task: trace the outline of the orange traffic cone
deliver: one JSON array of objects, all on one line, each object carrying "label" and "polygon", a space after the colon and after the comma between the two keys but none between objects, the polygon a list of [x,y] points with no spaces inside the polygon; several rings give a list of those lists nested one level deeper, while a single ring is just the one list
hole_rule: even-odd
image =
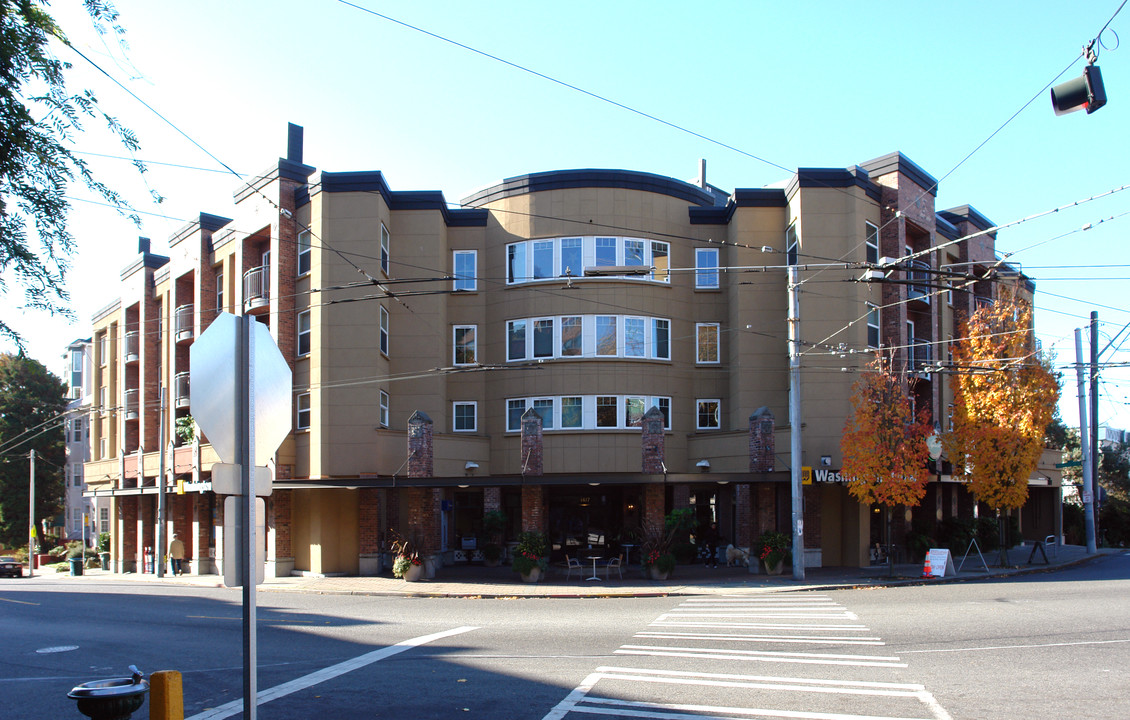
[{"label": "orange traffic cone", "polygon": [[932,570],[929,555],[927,555],[925,561],[923,573],[923,578],[928,578],[932,577]]}]

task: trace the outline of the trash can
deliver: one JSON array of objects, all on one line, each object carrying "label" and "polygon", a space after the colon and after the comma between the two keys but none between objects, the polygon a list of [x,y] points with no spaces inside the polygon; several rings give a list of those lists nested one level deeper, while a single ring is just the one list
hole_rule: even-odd
[{"label": "trash can", "polygon": [[103,571],[109,571],[110,553],[108,552],[103,552],[99,554],[101,569]]},{"label": "trash can", "polygon": [[70,574],[72,576],[83,576],[83,560],[81,556],[77,556],[75,557],[69,558]]}]

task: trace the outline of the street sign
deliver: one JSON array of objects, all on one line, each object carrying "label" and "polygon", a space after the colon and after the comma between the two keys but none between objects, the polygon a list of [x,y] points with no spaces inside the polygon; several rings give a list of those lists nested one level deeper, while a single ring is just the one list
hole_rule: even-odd
[{"label": "street sign", "polygon": [[[224,585],[228,587],[239,587],[243,585],[242,573],[240,525],[239,520],[241,498],[230,496],[225,498],[223,538],[224,554],[222,561],[223,569]],[[256,497],[255,560],[252,564],[255,569],[255,586],[264,582],[266,554],[265,501]]]},{"label": "street sign", "polygon": [[[235,457],[237,432],[235,406],[235,396],[240,369],[236,365],[239,319],[234,315],[224,312],[219,315],[190,347],[190,406],[194,418],[223,462],[235,464],[241,460]],[[253,322],[251,343],[255,366],[251,370],[254,385],[248,390],[252,400],[251,412],[255,423],[254,456],[256,465],[265,465],[291,430],[292,377],[290,369],[265,324]]]},{"label": "street sign", "polygon": [[1082,463],[1078,460],[1055,463],[1055,468],[1060,469],[1068,468],[1073,467],[1081,467]]},{"label": "street sign", "polygon": [[[241,478],[241,466],[237,464],[221,463],[216,463],[211,466],[212,484],[211,488],[214,493],[225,495],[242,495]],[[255,475],[254,482],[255,494],[259,497],[266,497],[271,495],[273,489],[271,473],[269,467],[258,466],[254,468]]]}]

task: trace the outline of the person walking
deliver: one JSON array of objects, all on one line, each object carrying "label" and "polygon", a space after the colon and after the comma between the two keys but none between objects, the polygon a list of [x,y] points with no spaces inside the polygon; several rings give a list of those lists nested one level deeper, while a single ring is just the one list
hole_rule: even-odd
[{"label": "person walking", "polygon": [[172,570],[174,575],[183,575],[182,565],[185,554],[184,544],[179,538],[177,534],[173,534],[169,546],[169,554],[172,565]]},{"label": "person walking", "polygon": [[706,548],[707,552],[705,563],[707,567],[717,568],[718,564],[717,552],[720,538],[716,522],[712,522],[702,535],[702,541]]}]

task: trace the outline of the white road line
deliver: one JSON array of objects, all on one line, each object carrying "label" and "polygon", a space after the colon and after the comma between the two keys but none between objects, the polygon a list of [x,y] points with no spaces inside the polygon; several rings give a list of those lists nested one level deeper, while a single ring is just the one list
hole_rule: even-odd
[{"label": "white road line", "polygon": [[701,627],[739,629],[777,629],[810,631],[825,630],[852,631],[868,631],[869,627],[862,625],[830,624],[765,623],[712,623],[687,621],[675,622],[663,622],[657,621],[649,624],[650,626],[667,627]]},{"label": "white road line", "polygon": [[1013,649],[1022,649],[1052,647],[1061,647],[1087,645],[1095,645],[1125,643],[1130,643],[1130,639],[1119,639],[1117,640],[1105,640],[1034,644],[993,646],[961,648],[947,648],[920,650],[909,650],[904,652],[908,654],[943,653],[987,651]]},{"label": "white road line", "polygon": [[[746,661],[825,665],[837,665],[859,667],[888,667],[905,668],[908,664],[882,660],[860,660],[838,659],[834,656],[821,656],[817,654],[801,654],[775,653],[752,651],[711,651],[680,648],[672,648],[631,649],[627,647],[615,650],[613,654],[658,657],[674,657],[719,660],[742,660]],[[645,648],[649,646],[637,646]]]},{"label": "white road line", "polygon": [[797,657],[842,659],[859,660],[871,660],[891,662],[897,662],[901,659],[896,656],[885,656],[863,655],[819,653],[798,653],[777,651],[731,650],[643,645],[622,645],[620,649],[640,650],[684,651],[688,650],[701,653],[708,653],[731,654],[735,655]]},{"label": "white road line", "polygon": [[658,620],[685,618],[758,618],[781,619],[800,619],[804,618],[858,620],[858,616],[849,612],[832,613],[776,612],[757,613],[723,612],[674,612],[661,615]]},{"label": "white road line", "polygon": [[[457,628],[410,639],[361,655],[269,689],[259,691],[257,695],[257,706],[302,690],[427,643],[478,629],[474,626],[463,626]],[[243,709],[243,698],[215,707],[188,718],[187,720],[219,720],[241,714]]]},{"label": "white road line", "polygon": [[868,645],[877,646],[886,645],[879,637],[815,636],[789,635],[742,635],[726,633],[700,633],[668,631],[670,632],[639,632],[633,637],[642,638],[704,640],[714,640],[740,642],[772,642],[801,644],[858,645]]},{"label": "white road line", "polygon": [[653,670],[640,668],[599,667],[545,716],[544,720],[559,720],[573,710],[583,714],[596,714],[628,717],[661,718],[665,720],[728,720],[752,717],[767,718],[792,718],[800,720],[920,720],[925,719],[836,713],[823,713],[774,709],[643,702],[588,696],[599,680],[629,681],[784,691],[915,698],[928,707],[936,720],[952,720],[922,685],[860,681],[844,681],[768,676]]}]

